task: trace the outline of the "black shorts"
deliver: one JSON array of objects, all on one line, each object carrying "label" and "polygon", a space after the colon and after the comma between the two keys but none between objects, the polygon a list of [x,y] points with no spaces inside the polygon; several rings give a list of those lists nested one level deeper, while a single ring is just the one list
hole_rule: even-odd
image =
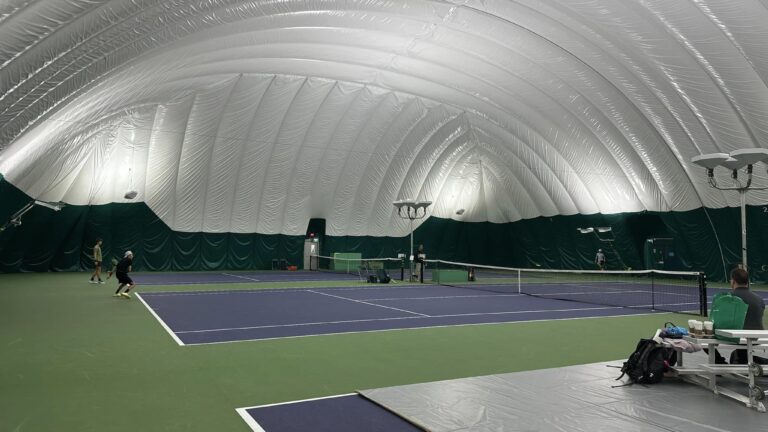
[{"label": "black shorts", "polygon": [[116,277],[119,283],[122,284],[128,284],[133,285],[133,281],[132,280],[128,275],[127,273],[118,272],[117,274],[116,272]]}]

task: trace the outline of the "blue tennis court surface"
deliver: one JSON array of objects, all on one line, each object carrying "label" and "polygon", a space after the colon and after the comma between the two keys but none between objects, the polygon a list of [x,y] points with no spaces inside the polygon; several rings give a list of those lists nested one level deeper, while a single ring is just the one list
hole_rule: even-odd
[{"label": "blue tennis court surface", "polygon": [[140,297],[180,345],[199,344],[401,329],[447,326],[640,314],[652,312],[642,308],[633,309],[534,297],[518,294],[507,294],[452,287],[423,284],[425,285],[374,285],[358,287],[299,289],[141,293]]},{"label": "blue tennis court surface", "polygon": [[239,409],[237,411],[254,432],[303,432],[307,431],[320,432],[412,432],[424,431],[395,414],[356,393],[329,397]]},{"label": "blue tennis court surface", "polygon": [[318,281],[351,280],[360,280],[360,276],[356,274],[330,273],[311,271],[270,271],[233,272],[197,272],[175,273],[171,272],[137,273],[131,275],[134,281],[140,285],[179,285],[202,284],[247,283],[264,282],[295,282]]}]

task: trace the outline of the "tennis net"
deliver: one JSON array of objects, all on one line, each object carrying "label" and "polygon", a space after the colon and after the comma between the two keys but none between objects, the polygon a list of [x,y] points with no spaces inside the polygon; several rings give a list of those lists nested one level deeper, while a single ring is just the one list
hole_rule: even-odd
[{"label": "tennis net", "polygon": [[367,280],[371,276],[378,276],[380,271],[384,271],[388,276],[394,279],[402,280],[404,272],[404,263],[403,259],[397,258],[349,258],[322,256],[310,256],[310,270],[324,272],[353,275],[359,276],[361,280]]},{"label": "tennis net", "polygon": [[510,293],[601,305],[695,314],[705,316],[707,312],[706,282],[703,273],[653,270],[619,271],[526,269],[479,265],[438,260],[426,260],[425,281],[428,277],[435,284],[510,294]]}]

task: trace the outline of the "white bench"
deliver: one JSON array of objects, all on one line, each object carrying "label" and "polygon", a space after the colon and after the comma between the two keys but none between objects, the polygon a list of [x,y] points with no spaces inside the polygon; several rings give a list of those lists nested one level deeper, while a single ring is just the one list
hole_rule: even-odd
[{"label": "white bench", "polygon": [[[682,352],[678,348],[678,366],[673,368],[674,373],[692,383],[706,387],[714,392],[734,399],[761,412],[766,412],[766,407],[763,401],[768,396],[768,392],[757,385],[754,377],[768,375],[768,366],[762,366],[754,363],[754,351],[768,351],[768,330],[716,330],[716,335],[732,338],[740,338],[739,344],[713,338],[701,338],[685,337],[688,342],[699,344],[708,349],[708,363],[689,368],[684,366]],[[715,352],[717,348],[726,348],[747,349],[748,365],[720,365],[715,363]],[[726,375],[748,385],[749,396],[744,395],[718,385],[717,377]]]}]

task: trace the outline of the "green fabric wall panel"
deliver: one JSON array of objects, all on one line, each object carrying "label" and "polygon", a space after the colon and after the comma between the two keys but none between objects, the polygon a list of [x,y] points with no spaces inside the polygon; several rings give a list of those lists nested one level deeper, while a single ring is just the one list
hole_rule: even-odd
[{"label": "green fabric wall panel", "polygon": [[[598,248],[611,249],[610,243],[602,242],[595,233],[581,234],[577,228],[611,226],[614,239],[612,245],[625,265],[634,269],[642,268],[643,246],[646,233],[668,233],[668,228],[662,218],[649,213],[639,218],[634,214],[598,215],[582,215],[543,217],[506,224],[460,222],[448,219],[430,218],[418,227],[414,234],[414,248],[424,243],[428,258],[506,266],[575,269],[594,269],[594,257]],[[393,257],[400,253],[409,253],[409,237],[394,238],[355,236],[340,237],[325,237],[323,247],[323,255],[330,255],[335,252],[359,252],[365,257]],[[619,261],[608,253],[613,268],[619,268]],[[642,226],[649,222],[657,226]]]},{"label": "green fabric wall panel", "polygon": [[241,234],[232,234],[229,239],[229,245],[228,245],[230,253],[226,257],[226,262],[224,267],[236,270],[241,270],[249,268],[256,267],[254,263],[256,262],[251,251],[253,248],[253,240],[252,236]]},{"label": "green fabric wall panel", "polygon": [[346,236],[340,237],[326,236],[322,238],[321,247],[321,254],[325,256],[331,256],[336,252],[350,252],[361,253],[362,257],[366,258],[373,257],[396,257],[398,253],[409,253],[409,238],[376,237],[370,236]]},{"label": "green fabric wall panel", "polygon": [[223,233],[202,233],[201,238],[201,260],[202,268],[208,270],[212,270],[224,268],[227,261],[227,256],[229,253],[229,234]]},{"label": "green fabric wall panel", "polygon": [[[709,279],[723,280],[725,276],[722,259],[720,252],[720,246],[727,246],[722,241],[728,241],[728,237],[720,238],[721,242],[718,246],[715,233],[702,210],[690,212],[680,213],[665,213],[661,215],[671,234],[680,255],[684,257],[685,263],[693,269],[706,269]],[[710,211],[710,215],[716,219],[718,213],[726,213]],[[724,252],[729,249],[725,247]]]},{"label": "green fabric wall panel", "polygon": [[[627,267],[642,268],[644,240],[650,237],[673,237],[678,254],[686,269],[705,271],[711,280],[724,280],[730,268],[741,260],[740,212],[738,208],[698,209],[685,212],[558,216],[544,217],[504,224],[458,222],[450,219],[428,218],[415,232],[414,247],[424,244],[428,258],[521,267],[562,268],[594,268],[594,255],[598,248],[609,248],[594,235],[579,234],[577,228],[611,226],[615,240],[613,244]],[[92,248],[97,237],[102,237],[105,262],[130,250],[136,253],[136,270],[205,270],[271,268],[272,259],[284,258],[291,264],[302,265],[303,236],[221,233],[188,233],[171,231],[144,203],[94,206],[68,206],[58,212],[36,206],[23,216],[22,225],[0,232],[0,272],[90,270]],[[409,253],[409,238],[358,236],[332,237],[324,236],[321,254],[330,255],[334,252],[356,252],[365,257],[393,257],[400,253]],[[768,262],[768,207],[748,206],[749,264],[753,278],[764,278],[759,269]],[[3,223],[32,200],[0,176],[0,219]]]},{"label": "green fabric wall panel", "polygon": [[201,247],[200,242],[202,237],[200,233],[188,233],[180,232],[173,236],[173,251],[171,259],[173,269],[186,270],[191,270],[197,268],[201,268],[202,261],[200,257],[201,251]]},{"label": "green fabric wall panel", "polygon": [[[23,216],[21,226],[10,228],[0,234],[0,272],[32,271],[72,271],[92,268],[92,249],[97,238],[103,238],[103,256],[107,263],[113,258],[121,258],[128,249],[135,253],[135,270],[179,270],[270,269],[272,259],[285,259],[292,264],[300,265],[303,257],[303,236],[254,234],[174,232],[143,203],[114,203],[109,205],[89,206],[67,206],[58,212],[36,206]],[[0,216],[4,222],[32,199],[0,178]]]}]

